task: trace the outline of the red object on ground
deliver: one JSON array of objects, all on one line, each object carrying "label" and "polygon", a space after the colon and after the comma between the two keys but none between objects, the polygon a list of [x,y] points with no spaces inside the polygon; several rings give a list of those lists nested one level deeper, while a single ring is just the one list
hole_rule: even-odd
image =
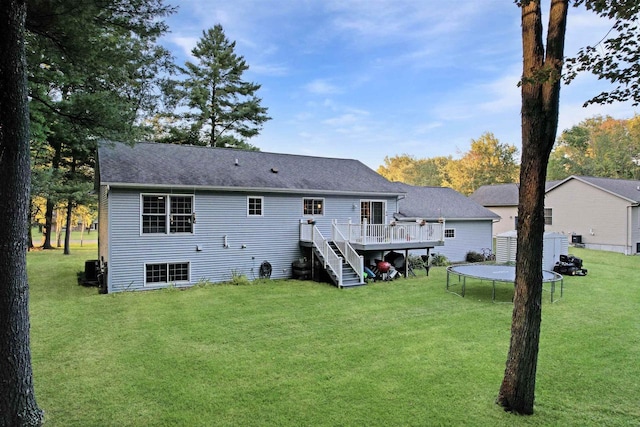
[{"label": "red object on ground", "polygon": [[381,261],[377,263],[377,267],[378,269],[381,273],[385,273],[388,272],[391,267],[391,263],[385,261]]}]

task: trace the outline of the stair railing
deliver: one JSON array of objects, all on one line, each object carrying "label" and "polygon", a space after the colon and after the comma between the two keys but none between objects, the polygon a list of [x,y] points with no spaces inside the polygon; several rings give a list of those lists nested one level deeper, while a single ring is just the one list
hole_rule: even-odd
[{"label": "stair railing", "polygon": [[364,258],[356,252],[347,239],[340,230],[337,224],[337,220],[332,222],[332,239],[334,243],[345,258],[345,260],[352,268],[358,276],[359,283],[364,283]]},{"label": "stair railing", "polygon": [[313,245],[321,254],[323,258],[324,268],[330,270],[337,278],[339,287],[342,287],[343,274],[342,270],[343,260],[330,246],[328,240],[324,238],[317,226],[313,225],[311,234]]}]

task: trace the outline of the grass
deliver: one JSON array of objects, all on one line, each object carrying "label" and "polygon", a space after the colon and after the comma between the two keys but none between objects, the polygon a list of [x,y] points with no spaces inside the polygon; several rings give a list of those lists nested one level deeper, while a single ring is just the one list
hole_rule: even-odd
[{"label": "grass", "polygon": [[534,416],[521,418],[504,412],[494,404],[503,374],[510,334],[511,304],[491,304],[491,284],[468,284],[465,299],[444,291],[446,276],[444,268],[433,268],[429,277],[378,283],[351,290],[339,290],[327,284],[298,281],[273,281],[241,286],[209,285],[188,289],[99,295],[96,289],[77,286],[76,275],[86,260],[96,257],[94,248],[74,248],[70,257],[59,251],[37,251],[27,256],[31,290],[32,354],[37,398],[49,426],[238,426],[487,425],[640,426],[640,292],[636,273],[640,270],[640,257],[576,249],[573,254],[584,259],[589,276],[566,278],[564,298],[551,305],[545,292]]}]

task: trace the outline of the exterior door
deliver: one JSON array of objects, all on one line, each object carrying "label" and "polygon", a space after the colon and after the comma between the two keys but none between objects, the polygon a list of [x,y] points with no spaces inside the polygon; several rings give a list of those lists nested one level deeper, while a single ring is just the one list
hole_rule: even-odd
[{"label": "exterior door", "polygon": [[367,222],[369,224],[385,224],[385,201],[362,200],[361,203],[361,223]]}]

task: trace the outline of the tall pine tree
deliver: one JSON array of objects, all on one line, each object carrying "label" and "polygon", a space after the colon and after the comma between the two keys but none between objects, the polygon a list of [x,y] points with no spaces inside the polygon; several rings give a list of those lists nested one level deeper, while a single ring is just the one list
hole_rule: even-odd
[{"label": "tall pine tree", "polygon": [[256,92],[260,89],[261,85],[243,80],[243,73],[250,68],[244,58],[235,53],[236,42],[230,42],[226,37],[220,24],[204,32],[203,36],[192,51],[192,55],[197,59],[197,63],[187,62],[182,70],[186,77],[177,87],[180,100],[188,109],[176,122],[181,124],[174,128],[162,142],[173,142],[216,147],[227,147],[245,149],[257,149],[247,141],[260,133],[263,123],[271,119],[267,114],[267,108],[261,106],[261,99],[256,96]]}]

